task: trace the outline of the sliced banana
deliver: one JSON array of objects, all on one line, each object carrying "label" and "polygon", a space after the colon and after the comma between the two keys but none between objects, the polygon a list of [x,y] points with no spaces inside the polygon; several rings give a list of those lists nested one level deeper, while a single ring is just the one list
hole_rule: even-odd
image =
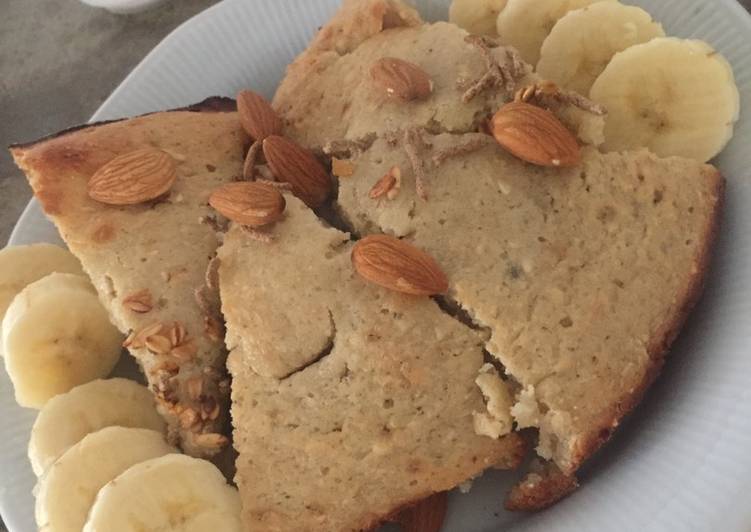
[{"label": "sliced banana", "polygon": [[78,385],[108,375],[117,362],[121,351],[122,335],[110,322],[106,311],[101,304],[94,289],[85,277],[72,274],[54,273],[27,286],[14,299],[7,311],[3,321],[2,334],[5,367],[14,386],[16,399],[21,406],[40,408],[53,396],[66,392]]},{"label": "sliced banana", "polygon": [[449,14],[449,21],[464,29],[470,33],[478,35],[490,35],[492,36],[497,34],[496,25],[497,16],[505,7],[508,0],[453,0],[450,7]]},{"label": "sliced banana", "polygon": [[117,378],[104,380],[96,380],[76,387],[68,392],[52,398],[44,406],[37,417],[32,429],[28,452],[29,458],[35,474],[39,476],[59,457],[69,448],[77,443],[87,435],[109,426],[116,426],[151,429],[163,433],[165,432],[165,423],[155,408],[153,394],[145,387],[132,380]]},{"label": "sliced banana", "polygon": [[[509,0],[506,6],[500,13],[497,20],[497,32],[501,43],[515,47],[526,62],[536,65],[540,58],[540,51],[544,41],[558,20],[568,12],[592,4],[598,0]],[[614,2],[617,0],[599,0],[604,1]]]},{"label": "sliced banana", "polygon": [[623,5],[616,2],[599,2],[586,7],[569,12],[558,21],[542,45],[540,60],[537,65],[537,72],[542,78],[550,80],[566,88],[588,95],[592,85],[605,68],[615,54],[630,47],[665,35],[661,24],[654,22],[648,12],[636,7]]},{"label": "sliced banana", "polygon": [[659,38],[646,43],[637,45],[617,54],[595,82],[590,93],[591,98],[607,107],[604,148],[611,151],[647,147],[659,156],[684,156],[704,162],[710,160],[722,150],[733,135],[734,124],[738,120],[740,107],[739,96],[732,69],[728,62],[708,44],[702,41],[673,38]]},{"label": "sliced banana", "polygon": [[135,465],[108,484],[99,492],[83,532],[159,532],[163,531],[178,532],[240,532],[242,528],[240,518],[240,499],[236,489],[228,485],[219,470],[209,462],[182,455],[168,455]]},{"label": "sliced banana", "polygon": [[35,516],[40,532],[81,532],[99,490],[133,465],[178,451],[167,444],[160,432],[144,429],[116,427],[107,427],[86,437],[63,454],[40,480],[37,486]]},{"label": "sliced banana", "polygon": [[[14,297],[26,286],[54,272],[79,274],[84,275],[79,260],[68,251],[61,247],[45,243],[31,245],[7,247],[0,251],[0,322]],[[0,356],[3,348],[0,344]]]}]

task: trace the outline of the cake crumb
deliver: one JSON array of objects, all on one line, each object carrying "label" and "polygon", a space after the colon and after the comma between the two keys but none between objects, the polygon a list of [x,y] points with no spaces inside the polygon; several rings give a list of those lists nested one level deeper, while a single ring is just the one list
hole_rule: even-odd
[{"label": "cake crumb", "polygon": [[480,389],[486,401],[487,412],[473,412],[474,429],[477,434],[497,439],[511,432],[513,425],[511,410],[512,399],[508,389],[498,374],[497,370],[489,363],[481,367],[475,382]]},{"label": "cake crumb", "polygon": [[458,485],[458,488],[461,494],[469,494],[473,486],[473,480],[468,480]]},{"label": "cake crumb", "polygon": [[538,427],[541,419],[541,413],[536,399],[534,386],[530,385],[521,390],[517,397],[517,401],[511,408],[511,413],[519,428],[523,428]]}]

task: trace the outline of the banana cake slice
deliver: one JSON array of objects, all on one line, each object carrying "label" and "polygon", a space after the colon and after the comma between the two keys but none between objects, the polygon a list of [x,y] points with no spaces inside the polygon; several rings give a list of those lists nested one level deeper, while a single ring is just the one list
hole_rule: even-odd
[{"label": "banana cake slice", "polygon": [[[539,429],[538,453],[546,462],[513,490],[506,505],[515,509],[537,509],[550,504],[576,487],[575,471],[608,437],[657,375],[665,353],[701,291],[720,212],[724,181],[715,168],[684,159],[659,159],[646,152],[600,154],[594,147],[602,141],[603,110],[580,96],[542,82],[513,50],[473,36],[448,23],[425,24],[398,0],[345,0],[341,10],[290,67],[273,101],[285,125],[286,134],[335,156],[333,171],[339,178],[337,209],[350,229],[361,236],[382,232],[413,240],[435,257],[448,273],[450,288],[446,306],[487,334],[486,348],[519,386],[512,411],[517,427]],[[513,98],[551,109],[580,140],[583,161],[575,168],[542,168],[518,161],[483,133],[485,120]],[[424,88],[424,77],[431,81],[430,91],[405,92],[404,86]]]},{"label": "banana cake slice", "polygon": [[[117,327],[132,336],[126,342],[143,369],[151,389],[156,393],[159,412],[167,419],[172,442],[178,441],[185,451],[196,456],[214,456],[228,441],[221,433],[228,420],[228,386],[218,293],[206,281],[208,265],[218,246],[213,215],[207,201],[212,189],[240,174],[247,141],[231,100],[214,98],[187,109],[157,113],[127,120],[83,126],[33,143],[14,146],[11,151],[19,167],[26,173],[35,195],[48,217],[54,222],[73,253],[80,259]],[[175,166],[176,179],[169,193],[157,200],[126,206],[109,205],[92,199],[86,190],[90,179],[100,168],[117,157],[145,148],[156,148],[167,153]]]},{"label": "banana cake slice", "polygon": [[[660,159],[646,151],[603,154],[592,148],[584,149],[580,166],[567,169],[545,169],[520,162],[483,134],[429,136],[422,156],[428,171],[431,195],[426,202],[418,197],[410,159],[401,146],[382,140],[349,161],[353,175],[340,179],[338,204],[342,214],[358,234],[384,232],[419,242],[442,265],[450,281],[449,299],[491,336],[485,347],[521,386],[512,410],[518,428],[539,428],[538,453],[569,477],[612,433],[623,416],[632,409],[660,369],[664,355],[700,294],[719,217],[724,181],[714,167],[681,158]],[[374,184],[394,167],[400,168],[400,187],[396,195],[374,199],[370,192]],[[536,502],[531,487],[526,495],[517,490],[511,506],[524,508],[546,504],[545,500]],[[461,151],[471,145],[474,151]]]},{"label": "banana cake slice", "polygon": [[[241,493],[245,527],[255,531],[357,531],[371,528],[399,510],[436,492],[448,490],[492,467],[517,467],[525,451],[522,439],[511,431],[510,409],[497,407],[512,392],[497,376],[491,393],[498,403],[489,409],[475,381],[485,365],[481,335],[446,314],[430,298],[405,295],[370,285],[356,274],[350,260],[352,245],[347,234],[326,226],[301,202],[288,194],[285,218],[270,228],[271,242],[259,240],[241,226],[231,227],[218,254],[222,308],[227,324],[228,366],[232,375],[232,415],[235,447],[239,453],[236,480]],[[475,416],[492,413],[504,428],[492,438],[475,434]]]},{"label": "banana cake slice", "polygon": [[[332,153],[345,149],[366,146],[376,137],[388,132],[421,127],[433,132],[475,132],[499,105],[514,97],[516,92],[541,81],[530,66],[522,61],[514,49],[498,45],[491,40],[469,35],[465,30],[446,22],[426,24],[412,8],[398,0],[344,0],[341,10],[323,28],[311,44],[290,66],[274,97],[273,105],[282,116],[286,135],[309,147],[321,147]],[[555,94],[537,94],[584,142],[597,145],[603,141],[603,110],[580,96],[559,91]],[[408,75],[403,64],[394,66],[393,59],[407,62],[414,67],[409,75],[424,76],[431,90],[406,102],[399,96],[398,88]]]}]

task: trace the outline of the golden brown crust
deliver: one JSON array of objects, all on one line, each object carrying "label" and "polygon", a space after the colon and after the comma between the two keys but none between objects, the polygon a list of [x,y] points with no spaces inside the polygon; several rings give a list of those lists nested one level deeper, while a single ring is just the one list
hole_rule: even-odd
[{"label": "golden brown crust", "polygon": [[556,468],[539,482],[529,482],[529,476],[516,485],[509,494],[506,503],[506,508],[513,511],[535,511],[548,507],[574,491],[578,485],[573,473],[604,444],[609,440],[623,417],[632,411],[638,404],[661,371],[667,352],[681,330],[692,310],[701,298],[710,264],[715,241],[719,231],[724,204],[725,180],[715,169],[713,177],[716,181],[714,193],[716,200],[715,209],[710,217],[705,233],[704,243],[696,264],[696,272],[684,292],[677,312],[669,317],[653,337],[648,348],[651,364],[646,370],[643,382],[631,393],[627,394],[611,409],[604,414],[600,423],[595,426],[588,439],[582,439],[573,458],[570,470],[564,473]]},{"label": "golden brown crust", "polygon": [[[37,139],[33,141],[14,143],[9,146],[10,151],[14,154],[20,150],[26,150],[50,140],[83,130],[113,123],[122,122],[131,118],[122,118],[111,120],[101,121],[82,124],[68,128]],[[173,112],[181,111],[198,112],[232,112],[236,110],[236,104],[234,99],[218,96],[211,96],[200,102],[185,107],[172,109],[158,112]],[[157,112],[143,114],[138,116],[148,116],[157,113]]]},{"label": "golden brown crust", "polygon": [[[38,176],[28,176],[37,200],[41,203],[45,213],[52,216],[61,214],[65,185],[58,180],[55,169],[65,169],[77,172],[90,174],[105,163],[111,158],[110,152],[88,149],[92,146],[84,142],[65,142],[73,135],[86,135],[103,126],[139,119],[161,113],[182,112],[213,113],[233,112],[236,108],[235,100],[225,97],[213,96],[195,104],[162,112],[148,113],[135,117],[83,124],[66,129],[29,142],[12,144],[9,149],[16,162],[25,172],[27,168],[39,167],[49,171],[38,171]],[[95,232],[92,236],[93,241],[99,241],[103,233]],[[99,229],[109,235],[112,229]]]},{"label": "golden brown crust", "polygon": [[393,0],[345,0],[338,12],[320,31],[302,57],[309,54],[334,51],[340,55],[349,53],[365,40],[382,31],[390,28],[408,26],[416,26],[422,24],[422,20],[416,10],[399,1]]},{"label": "golden brown crust", "polygon": [[438,492],[426,498],[413,503],[394,515],[389,521],[398,523],[404,532],[439,532],[445,519],[448,505],[448,492]]},{"label": "golden brown crust", "polygon": [[502,457],[503,461],[497,464],[496,463],[496,468],[506,470],[514,470],[520,467],[529,450],[529,444],[527,439],[521,435],[520,435],[507,445],[507,453]]},{"label": "golden brown crust", "polygon": [[554,504],[575,490],[578,486],[578,482],[575,476],[562,473],[556,466],[548,465],[544,470],[538,473],[530,473],[521,481],[510,490],[505,502],[505,509],[512,511],[538,511],[546,508]]},{"label": "golden brown crust", "polygon": [[643,381],[631,393],[624,395],[614,408],[604,414],[598,427],[590,433],[589,438],[582,440],[574,457],[573,465],[568,473],[572,473],[604,444],[608,441],[619,424],[621,419],[635,408],[661,371],[668,350],[680,332],[691,312],[702,296],[712,257],[712,253],[719,230],[724,206],[725,178],[715,169],[713,177],[716,181],[714,193],[716,200],[715,207],[705,231],[702,249],[696,262],[696,272],[680,299],[681,303],[676,313],[668,317],[649,342],[648,351],[651,363],[646,370]]}]

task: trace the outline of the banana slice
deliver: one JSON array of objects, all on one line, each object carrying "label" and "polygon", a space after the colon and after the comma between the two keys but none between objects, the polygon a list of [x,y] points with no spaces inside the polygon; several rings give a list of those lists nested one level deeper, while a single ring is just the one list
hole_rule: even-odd
[{"label": "banana slice", "polygon": [[78,385],[108,375],[117,362],[121,351],[122,335],[110,322],[106,311],[101,304],[94,289],[86,278],[72,274],[54,273],[29,285],[16,296],[7,311],[3,321],[2,334],[5,367],[14,385],[16,400],[21,406],[39,408],[55,395],[66,392]]},{"label": "banana slice", "polygon": [[[32,245],[8,247],[0,250],[0,322],[14,297],[26,286],[54,272],[79,274],[83,276],[83,271],[78,259],[65,249],[51,244],[41,243]],[[2,353],[2,348],[0,344],[0,356]]]},{"label": "banana slice", "polygon": [[179,532],[204,532],[209,531],[238,532],[242,530],[240,518],[240,499],[236,489],[226,484],[224,478],[217,468],[209,462],[182,455],[168,455],[135,465],[108,484],[99,492],[83,531],[88,532],[158,532],[162,531]]},{"label": "banana slice", "polygon": [[616,2],[600,2],[568,13],[557,22],[542,45],[540,61],[537,65],[537,72],[542,78],[550,80],[566,88],[588,95],[592,85],[605,68],[615,54],[637,44],[647,42],[653,38],[666,36],[660,23],[655,23],[647,12],[637,7],[623,5]]},{"label": "banana slice", "polygon": [[107,427],[86,437],[63,454],[40,480],[37,486],[35,516],[40,532],[81,532],[99,490],[133,465],[177,451],[166,443],[161,433],[146,429]]},{"label": "banana slice", "polygon": [[659,38],[646,43],[637,45],[617,54],[593,85],[590,97],[608,108],[608,116],[606,120],[604,149],[611,151],[647,147],[659,156],[684,156],[704,162],[718,154],[730,140],[740,110],[739,95],[730,64],[706,42],[673,38]]},{"label": "banana slice", "polygon": [[449,14],[449,21],[457,25],[470,33],[478,35],[489,35],[493,36],[497,34],[496,25],[497,16],[505,7],[508,0],[453,0],[450,7]]},{"label": "banana slice", "polygon": [[48,467],[69,448],[77,443],[87,435],[109,426],[116,426],[151,429],[163,433],[165,429],[164,421],[155,408],[153,394],[145,387],[129,379],[116,378],[105,380],[96,380],[76,387],[68,392],[52,398],[44,406],[37,417],[32,429],[28,453],[33,470],[37,476],[41,476]]},{"label": "banana slice", "polygon": [[[540,50],[545,39],[553,28],[557,21],[570,11],[590,5],[598,0],[509,0],[506,6],[500,13],[497,20],[497,32],[501,43],[513,46],[518,50],[524,60],[532,65],[536,65],[540,58]],[[614,2],[617,0],[600,0]]]}]

